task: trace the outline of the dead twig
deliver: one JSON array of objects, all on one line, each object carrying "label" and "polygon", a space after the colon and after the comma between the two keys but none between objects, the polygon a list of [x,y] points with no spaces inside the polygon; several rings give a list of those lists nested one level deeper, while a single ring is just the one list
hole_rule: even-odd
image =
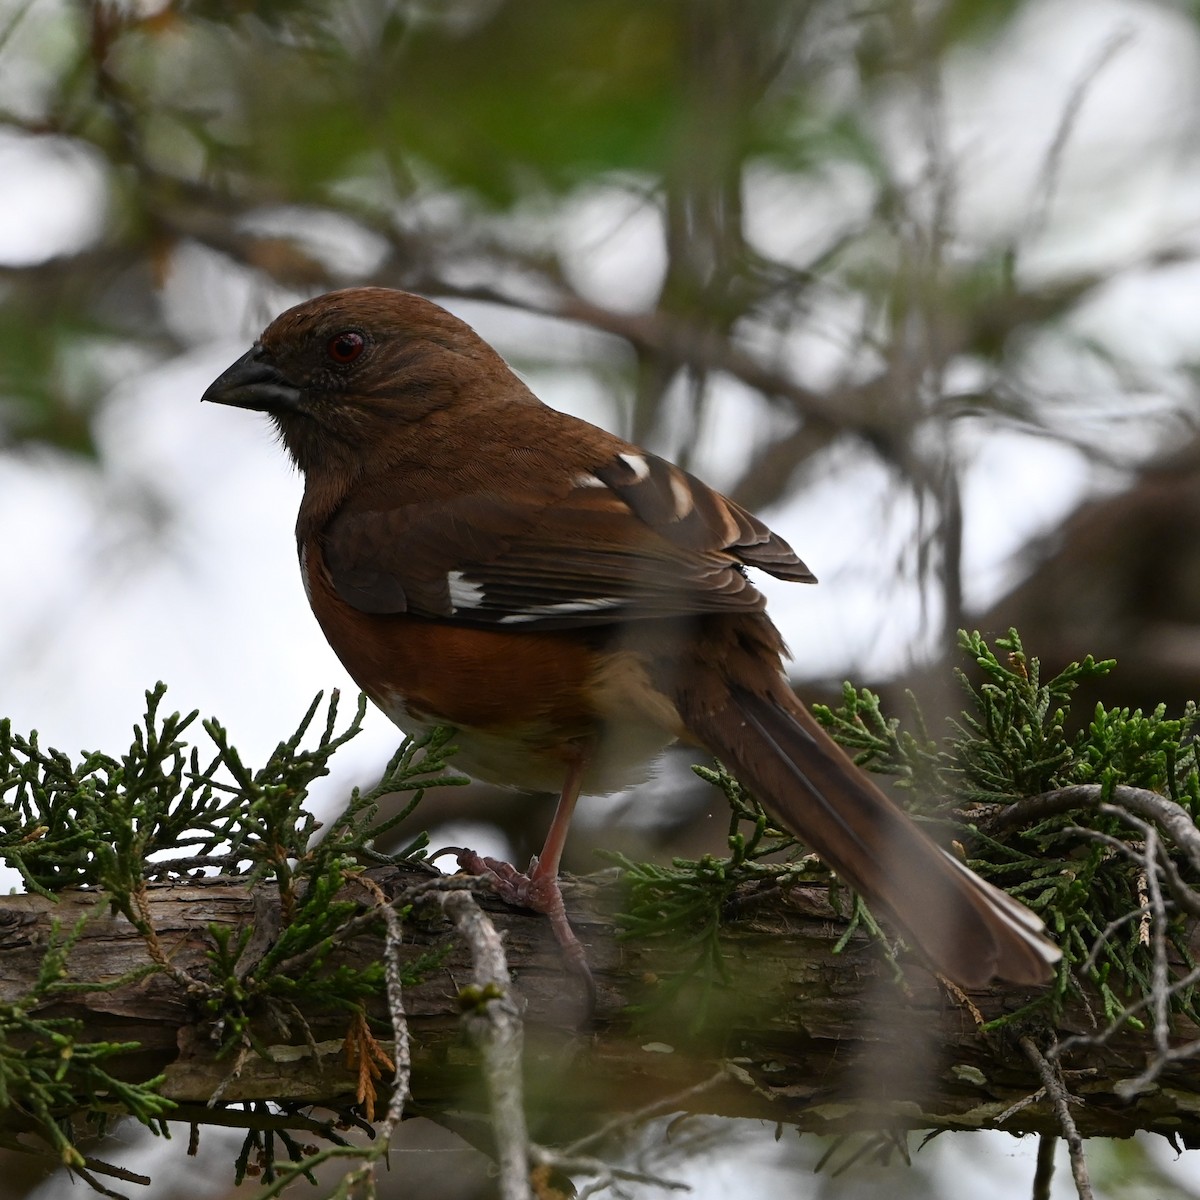
[{"label": "dead twig", "polygon": [[1187,857],[1193,867],[1200,872],[1200,832],[1189,813],[1178,803],[1156,792],[1127,785],[1116,785],[1107,796],[1101,784],[1080,784],[1057,789],[1015,802],[999,812],[989,826],[997,832],[1027,824],[1078,808],[1090,808],[1109,803],[1153,822]]},{"label": "dead twig", "polygon": [[492,922],[466,891],[455,891],[439,894],[440,903],[468,945],[472,954],[474,985],[460,994],[467,1034],[481,1053],[496,1148],[501,1200],[532,1200],[530,1181],[530,1147],[524,1112],[522,1074],[523,1024],[510,992],[511,982],[501,940]]},{"label": "dead twig", "polygon": [[566,1156],[577,1156],[586,1148],[604,1141],[615,1134],[624,1133],[655,1117],[686,1108],[687,1101],[716,1086],[731,1076],[723,1065],[712,1075],[698,1083],[655,1101],[631,1113],[613,1119],[591,1133],[565,1147],[561,1153]]},{"label": "dead twig", "polygon": [[1035,186],[1036,193],[1030,205],[1030,216],[1025,229],[1025,238],[1032,238],[1045,229],[1057,189],[1065,152],[1089,92],[1101,74],[1134,39],[1134,31],[1130,26],[1120,28],[1106,39],[1086,65],[1073,85],[1061,112],[1052,138],[1045,153]]},{"label": "dead twig", "polygon": [[1095,1200],[1088,1173],[1082,1139],[1069,1110],[1070,1102],[1083,1103],[1069,1094],[1062,1079],[1060,1069],[1048,1060],[1029,1036],[1020,1038],[1021,1047],[1038,1072],[1046,1092],[1054,1107],[1063,1136],[1067,1143],[1076,1190],[1079,1200]]},{"label": "dead twig", "polygon": [[394,907],[386,905],[383,909],[387,930],[385,942],[385,977],[389,1014],[394,1034],[394,1072],[392,1092],[387,1112],[379,1134],[388,1140],[403,1118],[404,1106],[410,1091],[411,1073],[411,1045],[402,992],[402,970],[399,951],[403,936],[402,924]]},{"label": "dead twig", "polygon": [[1154,1083],[1168,1064],[1200,1054],[1200,1044],[1194,1043],[1174,1049],[1170,1046],[1170,999],[1179,986],[1170,983],[1166,933],[1168,918],[1159,872],[1167,856],[1162,848],[1158,828],[1115,805],[1101,804],[1099,809],[1103,814],[1116,817],[1137,830],[1143,839],[1140,853],[1129,844],[1096,831],[1081,829],[1075,830],[1080,834],[1105,843],[1138,862],[1142,869],[1142,885],[1145,901],[1140,910],[1149,925],[1146,932],[1153,954],[1150,991],[1145,1000],[1152,1013],[1155,1052],[1139,1077],[1118,1081],[1115,1091],[1128,1100]]}]

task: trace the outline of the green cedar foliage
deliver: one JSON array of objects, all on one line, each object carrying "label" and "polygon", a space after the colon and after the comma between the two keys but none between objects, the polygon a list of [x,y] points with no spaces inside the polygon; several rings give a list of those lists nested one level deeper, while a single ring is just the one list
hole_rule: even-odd
[{"label": "green cedar foliage", "polygon": [[[223,1036],[222,1053],[263,1051],[252,1030],[256,1016],[295,1013],[295,997],[364,1021],[366,1003],[384,993],[384,964],[330,966],[329,956],[362,906],[335,898],[363,862],[420,858],[426,842],[423,836],[389,859],[374,851],[372,841],[412,813],[427,788],[464,782],[444,770],[453,749],[447,729],[402,745],[373,789],[352,791],[346,807],[325,831],[304,804],[314,781],[327,774],[330,757],[359,731],[367,702],[361,698],[352,721],[337,732],[338,694],[332,695],[312,746],[306,746],[323,697],[315,698],[292,737],[278,744],[260,769],[247,767],[216,720],[202,721],[204,749],[185,740],[198,716],[160,713],[165,686],[148,691],[146,714],[127,752],[118,758],[93,751],[76,759],[13,732],[10,721],[0,721],[0,858],[19,871],[29,890],[48,897],[67,888],[95,889],[143,935],[153,964],[144,973],[163,970],[176,977]],[[17,1106],[26,1112],[68,1165],[81,1170],[85,1162],[71,1143],[67,1119],[83,1099],[90,1112],[125,1112],[156,1129],[173,1105],[156,1094],[157,1079],[130,1086],[105,1072],[104,1060],[131,1047],[86,1041],[79,1022],[40,1018],[37,1010],[65,990],[99,990],[100,985],[63,982],[71,947],[83,932],[82,923],[64,935],[57,931],[36,986],[17,1002],[0,1006],[0,1109]],[[212,947],[204,978],[192,978],[172,965],[156,939],[145,902],[147,882],[218,875],[278,889],[282,925],[269,949],[253,964],[240,961],[253,933],[211,926]],[[379,822],[380,797],[397,792],[413,793],[402,812]],[[407,968],[413,982],[434,964],[420,957]]]},{"label": "green cedar foliage", "polygon": [[[1038,660],[1027,654],[1015,630],[991,645],[978,633],[960,633],[959,647],[974,669],[956,671],[967,706],[936,738],[911,695],[905,720],[883,713],[877,694],[845,684],[839,708],[813,707],[817,717],[865,768],[891,776],[913,816],[943,842],[961,848],[971,868],[1019,898],[1041,916],[1065,953],[1056,980],[1033,1004],[1004,1021],[1038,1010],[1052,1024],[1068,997],[1083,998],[1088,984],[1100,994],[1106,1021],[1141,1022],[1129,1009],[1149,994],[1154,963],[1144,857],[1144,823],[1120,813],[1120,787],[1146,789],[1179,805],[1194,821],[1200,811],[1200,781],[1192,732],[1197,713],[1191,704],[1180,718],[1168,718],[1161,706],[1151,713],[1098,706],[1087,725],[1071,733],[1071,696],[1082,681],[1110,673],[1115,663],[1087,658],[1043,682]],[[697,772],[723,790],[732,806],[728,856],[676,861],[668,868],[612,856],[625,870],[630,889],[624,921],[629,936],[671,938],[695,949],[684,970],[660,987],[657,998],[666,1000],[697,979],[708,989],[735,988],[722,958],[718,936],[722,917],[739,887],[776,888],[830,876],[787,837],[725,771],[697,767]],[[1194,967],[1182,913],[1174,912],[1162,933],[1186,971]],[[878,935],[884,953],[891,957],[889,945],[859,898],[852,898],[846,940],[860,924]],[[1171,1004],[1195,1022],[1200,1016],[1193,986],[1172,987]],[[1061,791],[1080,785],[1096,789],[1086,800]],[[1172,846],[1165,846],[1186,879],[1187,865]],[[704,1002],[695,1009],[696,1022],[704,1021]]]}]

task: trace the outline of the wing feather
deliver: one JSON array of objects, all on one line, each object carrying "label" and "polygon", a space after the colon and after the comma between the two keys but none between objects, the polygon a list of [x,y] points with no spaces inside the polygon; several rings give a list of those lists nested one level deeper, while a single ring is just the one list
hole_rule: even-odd
[{"label": "wing feather", "polygon": [[813,576],[785,542],[739,506],[665,460],[628,448],[570,481],[563,489],[527,497],[484,491],[380,509],[336,513],[321,535],[322,555],[337,594],[358,609],[375,613],[406,613],[479,625],[518,625],[523,629],[581,627],[628,619],[762,610],[765,600],[744,573],[748,564],[787,579],[812,581]]}]

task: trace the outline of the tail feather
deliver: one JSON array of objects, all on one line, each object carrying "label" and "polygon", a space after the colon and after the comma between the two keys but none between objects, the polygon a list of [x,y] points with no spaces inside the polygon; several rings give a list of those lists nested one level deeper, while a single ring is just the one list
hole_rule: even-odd
[{"label": "tail feather", "polygon": [[985,881],[933,843],[838,747],[797,699],[760,695],[738,686],[729,687],[727,704],[683,714],[690,730],[734,772],[786,828],[807,843],[838,875],[871,903],[885,908],[901,923],[941,973],[967,987],[981,987],[995,976],[1022,985],[1046,982],[1061,952],[1042,935],[1043,923],[1029,909]]}]

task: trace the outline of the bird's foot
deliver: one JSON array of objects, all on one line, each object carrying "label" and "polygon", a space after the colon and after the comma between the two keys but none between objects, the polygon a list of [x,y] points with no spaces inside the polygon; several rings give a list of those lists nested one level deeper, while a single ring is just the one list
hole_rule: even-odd
[{"label": "bird's foot", "polygon": [[521,872],[511,864],[497,859],[482,856],[471,850],[460,850],[457,856],[458,867],[467,874],[487,879],[494,893],[507,903],[532,910],[548,917],[556,939],[569,966],[583,978],[593,999],[595,995],[595,984],[583,946],[570,926],[557,875],[538,871],[538,858],[532,858],[528,872]]}]

